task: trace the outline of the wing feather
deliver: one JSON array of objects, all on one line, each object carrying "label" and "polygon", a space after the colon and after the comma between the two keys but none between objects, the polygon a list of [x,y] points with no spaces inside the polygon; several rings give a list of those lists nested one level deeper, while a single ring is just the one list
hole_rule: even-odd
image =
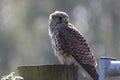
[{"label": "wing feather", "polygon": [[68,26],[63,27],[65,28],[60,28],[60,30],[58,30],[59,35],[58,33],[57,37],[58,35],[58,43],[60,43],[59,47],[58,48],[59,51],[62,51],[62,54],[68,55],[72,55],[76,60],[86,71],[86,72],[92,76],[93,79],[94,77],[94,80],[98,80],[98,74],[96,68],[96,64],[97,66],[96,60],[89,47],[86,41],[82,35],[73,25],[69,23]]},{"label": "wing feather", "polygon": [[61,45],[60,44],[61,47],[59,48],[63,50],[63,55],[64,53],[70,55],[68,54],[75,56],[79,61],[79,63],[86,64],[88,64],[92,66],[96,66],[97,62],[96,64],[96,60],[89,47],[86,41],[80,32],[74,27],[72,26],[74,25],[69,24],[68,27],[64,28],[65,29],[60,30],[58,37],[59,38],[58,41]]}]

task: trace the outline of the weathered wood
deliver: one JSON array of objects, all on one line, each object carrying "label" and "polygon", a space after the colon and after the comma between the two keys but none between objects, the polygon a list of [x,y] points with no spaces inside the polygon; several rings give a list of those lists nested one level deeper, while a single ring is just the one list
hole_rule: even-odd
[{"label": "weathered wood", "polygon": [[43,65],[41,66],[22,66],[18,67],[18,71],[19,75],[23,77],[24,79],[25,80],[77,80],[78,76],[78,67],[77,66],[69,65]]}]

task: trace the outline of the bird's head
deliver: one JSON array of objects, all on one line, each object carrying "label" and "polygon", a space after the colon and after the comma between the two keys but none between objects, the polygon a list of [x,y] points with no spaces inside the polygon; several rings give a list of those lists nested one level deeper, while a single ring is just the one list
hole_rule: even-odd
[{"label": "bird's head", "polygon": [[69,17],[67,13],[60,11],[55,11],[54,13],[50,14],[49,18],[50,22],[57,24],[62,23],[68,23],[69,19]]}]

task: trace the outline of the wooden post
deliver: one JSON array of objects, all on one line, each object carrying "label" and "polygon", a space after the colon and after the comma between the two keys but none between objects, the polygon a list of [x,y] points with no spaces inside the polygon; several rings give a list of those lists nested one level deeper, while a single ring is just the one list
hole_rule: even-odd
[{"label": "wooden post", "polygon": [[18,67],[18,72],[20,76],[24,78],[24,80],[77,80],[78,78],[78,67],[77,66],[69,65],[44,65],[40,66],[22,66]]}]

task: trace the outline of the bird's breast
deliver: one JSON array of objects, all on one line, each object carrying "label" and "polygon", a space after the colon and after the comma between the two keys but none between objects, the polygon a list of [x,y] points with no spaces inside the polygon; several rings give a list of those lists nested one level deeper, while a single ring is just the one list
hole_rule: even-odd
[{"label": "bird's breast", "polygon": [[52,46],[54,50],[55,55],[59,53],[57,53],[58,51],[59,44],[57,38],[57,33],[56,33],[54,34],[53,34],[51,38]]}]

